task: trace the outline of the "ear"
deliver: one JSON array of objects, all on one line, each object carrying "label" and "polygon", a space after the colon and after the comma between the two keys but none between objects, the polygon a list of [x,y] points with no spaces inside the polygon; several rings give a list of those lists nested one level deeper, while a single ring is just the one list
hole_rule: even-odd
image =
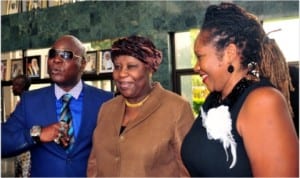
[{"label": "ear", "polygon": [[84,71],[86,64],[86,59],[84,58],[82,58],[80,62],[81,64],[81,66],[80,66],[82,73]]},{"label": "ear", "polygon": [[148,73],[152,73],[153,74],[155,72],[152,67],[148,64],[144,64],[145,68],[145,69]]},{"label": "ear", "polygon": [[237,47],[235,44],[231,43],[225,48],[224,52],[225,58],[226,61],[227,59],[227,62],[232,63],[234,59],[238,56],[238,52]]}]

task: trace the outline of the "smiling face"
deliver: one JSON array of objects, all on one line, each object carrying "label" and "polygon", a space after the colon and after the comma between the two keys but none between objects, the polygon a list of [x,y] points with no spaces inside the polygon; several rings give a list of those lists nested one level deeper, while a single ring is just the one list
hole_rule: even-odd
[{"label": "smiling face", "polygon": [[139,101],[143,98],[149,93],[151,89],[150,78],[151,69],[150,69],[142,62],[134,57],[126,55],[121,55],[117,57],[116,57],[114,61],[114,63],[113,78],[117,87],[119,92],[126,98],[130,101],[134,102],[135,101]]},{"label": "smiling face", "polygon": [[198,36],[195,42],[194,51],[197,58],[197,61],[194,67],[194,71],[198,73],[202,78],[209,91],[221,91],[223,90],[228,78],[229,73],[227,71],[228,64],[224,65],[224,54],[223,56],[221,52],[217,53],[217,51],[215,47],[212,42],[207,42],[206,39],[208,38],[209,32],[205,31],[201,31],[201,32]]},{"label": "smiling face", "polygon": [[[77,57],[73,55],[74,57],[71,59],[64,60],[61,56],[57,55],[56,56],[52,58],[48,58],[48,72],[52,81],[56,83],[59,86],[66,91],[68,91],[74,87],[79,81],[81,78],[82,73],[84,69],[86,62],[82,57]],[[78,42],[78,40],[74,38],[69,36],[65,36],[56,41],[52,48],[56,50],[65,51],[72,51],[75,55],[79,56],[83,56],[83,50],[82,50],[80,42]]]}]

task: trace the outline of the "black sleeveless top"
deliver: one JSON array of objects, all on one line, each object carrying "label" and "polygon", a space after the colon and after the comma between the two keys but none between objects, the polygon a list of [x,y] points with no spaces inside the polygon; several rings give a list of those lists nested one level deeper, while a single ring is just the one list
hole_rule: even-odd
[{"label": "black sleeveless top", "polygon": [[242,138],[239,135],[236,128],[236,122],[240,109],[249,93],[258,87],[267,86],[272,86],[268,81],[263,79],[258,82],[249,81],[245,79],[241,79],[237,84],[227,98],[222,101],[220,100],[221,96],[219,92],[212,92],[207,98],[202,107],[206,113],[210,108],[214,108],[223,105],[228,106],[232,121],[232,128],[231,132],[236,145],[236,164],[231,168],[230,168],[233,158],[230,148],[227,148],[227,157],[226,152],[220,140],[208,139],[206,128],[203,127],[201,114],[196,119],[191,129],[186,136],[182,144],[181,155],[184,163],[189,172],[192,177],[238,177],[252,177],[251,166],[244,145]]}]

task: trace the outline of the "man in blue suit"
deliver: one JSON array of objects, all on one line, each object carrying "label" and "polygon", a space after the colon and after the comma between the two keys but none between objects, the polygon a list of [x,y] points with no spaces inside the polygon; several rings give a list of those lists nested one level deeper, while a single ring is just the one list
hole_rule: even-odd
[{"label": "man in blue suit", "polygon": [[[23,93],[20,102],[6,123],[1,124],[2,133],[1,138],[1,149],[2,157],[8,157],[17,155],[28,150],[31,152],[31,177],[44,177],[48,176],[55,177],[86,177],[87,162],[91,148],[93,131],[96,125],[97,116],[99,109],[104,102],[112,98],[113,94],[85,84],[81,79],[86,64],[85,55],[85,50],[82,44],[76,37],[69,35],[65,35],[58,39],[49,51],[48,56],[48,72],[53,83],[51,86]],[[72,96],[69,104],[71,119],[70,125],[62,123],[60,116],[63,105],[62,96],[69,93]],[[71,129],[73,134],[68,135]]]}]

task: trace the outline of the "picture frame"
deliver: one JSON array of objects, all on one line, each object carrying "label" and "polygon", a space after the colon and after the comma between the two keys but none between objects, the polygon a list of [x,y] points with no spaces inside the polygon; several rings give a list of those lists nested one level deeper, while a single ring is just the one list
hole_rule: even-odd
[{"label": "picture frame", "polygon": [[43,8],[47,8],[49,3],[49,1],[54,1],[52,0],[24,0],[26,1],[22,1],[22,12],[30,11],[39,9]]},{"label": "picture frame", "polygon": [[7,66],[7,60],[1,60],[1,81],[6,81]]},{"label": "picture frame", "polygon": [[11,79],[14,79],[16,76],[24,74],[23,69],[23,59],[21,58],[17,59],[12,59],[11,62],[11,76],[10,74]]},{"label": "picture frame", "polygon": [[70,3],[73,3],[75,1],[73,0],[61,0],[59,1],[50,0],[46,1],[48,2],[48,7],[59,6]]},{"label": "picture frame", "polygon": [[40,78],[41,76],[41,56],[39,55],[35,56],[26,56],[24,60],[24,68],[26,72],[26,75],[30,78]]},{"label": "picture frame", "polygon": [[89,51],[88,53],[87,51],[86,60],[86,65],[84,70],[84,74],[96,74],[97,72],[97,60],[98,62],[97,57],[98,59],[97,55],[97,51]]},{"label": "picture frame", "polygon": [[46,54],[45,56],[44,54],[44,59],[41,59],[42,63],[43,63],[42,67],[42,71],[41,78],[50,78],[48,71],[48,54]]},{"label": "picture frame", "polygon": [[102,50],[100,54],[101,54],[100,63],[100,71],[98,72],[103,73],[108,73],[113,71],[113,67],[114,67],[111,57],[111,50],[109,49],[107,50]]},{"label": "picture frame", "polygon": [[15,0],[7,0],[6,3],[6,14],[13,14],[21,12],[21,1]]}]

